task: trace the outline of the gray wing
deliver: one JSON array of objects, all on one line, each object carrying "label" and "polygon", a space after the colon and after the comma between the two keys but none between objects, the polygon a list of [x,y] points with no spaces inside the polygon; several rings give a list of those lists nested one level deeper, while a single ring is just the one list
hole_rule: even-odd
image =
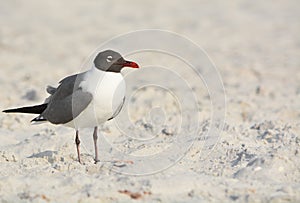
[{"label": "gray wing", "polygon": [[44,103],[47,103],[48,104],[53,94],[56,92],[57,88],[53,87],[49,85],[50,86],[47,86],[46,90],[48,94],[49,92],[50,96],[45,99]]},{"label": "gray wing", "polygon": [[89,105],[93,98],[91,93],[82,91],[79,85],[83,78],[83,73],[80,74],[72,75],[60,81],[60,85],[55,89],[51,89],[51,91],[47,91],[52,95],[47,99],[48,103],[47,107],[41,116],[46,119],[50,122],[54,124],[63,124],[69,122],[75,118]]},{"label": "gray wing", "polygon": [[47,85],[46,91],[51,95],[52,95],[56,92],[57,88],[53,87],[49,85],[48,87]]}]

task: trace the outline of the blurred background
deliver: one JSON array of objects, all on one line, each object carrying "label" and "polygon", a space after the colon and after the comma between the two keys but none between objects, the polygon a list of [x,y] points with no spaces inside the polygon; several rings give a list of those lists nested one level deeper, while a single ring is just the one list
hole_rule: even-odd
[{"label": "blurred background", "polygon": [[[299,81],[300,48],[299,29],[300,6],[298,1],[236,1],[232,2],[214,1],[165,1],[161,2],[151,1],[91,1],[87,2],[66,0],[60,1],[6,1],[2,0],[0,10],[0,57],[1,69],[0,82],[3,89],[0,98],[6,107],[10,102],[12,89],[22,95],[26,95],[28,90],[34,90],[39,100],[46,95],[43,85],[52,84],[68,74],[80,71],[79,68],[89,54],[105,41],[124,33],[142,29],[160,29],[172,31],[188,38],[206,50],[208,54],[220,72],[227,90],[228,101],[235,102],[236,94],[247,96],[259,89],[264,94],[272,97],[278,94],[284,98],[292,93],[300,92]],[[232,92],[230,87],[240,86],[238,93]],[[273,85],[269,87],[258,84],[262,82]],[[268,104],[263,108],[269,108]],[[28,87],[25,91],[24,87]]]},{"label": "blurred background", "polygon": [[[300,88],[300,6],[299,0],[257,1],[239,0],[235,1],[181,0],[164,1],[142,0],[119,1],[107,0],[95,1],[63,0],[59,1],[17,0],[0,0],[0,109],[10,107],[40,103],[47,95],[45,91],[46,84],[56,86],[58,81],[67,75],[81,71],[81,66],[89,55],[102,43],[121,34],[143,29],[159,29],[172,31],[186,37],[204,49],[219,71],[223,81],[226,94],[226,123],[220,141],[204,164],[201,160],[201,151],[196,143],[183,160],[166,172],[152,176],[134,177],[118,174],[94,164],[81,166],[76,162],[72,130],[48,125],[29,127],[30,116],[22,115],[0,115],[1,149],[0,196],[5,195],[4,199],[13,201],[17,192],[21,200],[24,191],[25,199],[46,198],[46,200],[77,201],[87,198],[99,198],[99,190],[103,201],[124,200],[124,194],[128,196],[125,190],[137,191],[155,201],[193,201],[198,202],[202,200],[219,202],[224,201],[264,202],[269,201],[299,201],[299,180]],[[205,109],[210,99],[203,94],[202,113],[207,113]],[[53,149],[44,157],[33,156],[34,154]],[[208,128],[204,120],[201,124],[200,134]],[[102,132],[118,136],[107,127]],[[41,188],[41,184],[47,183],[49,187]],[[137,98],[136,102],[144,102]]]}]

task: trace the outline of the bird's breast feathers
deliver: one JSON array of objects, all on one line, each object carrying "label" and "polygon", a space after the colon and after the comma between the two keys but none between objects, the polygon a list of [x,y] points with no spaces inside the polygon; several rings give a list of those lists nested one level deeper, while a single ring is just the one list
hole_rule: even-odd
[{"label": "bird's breast feathers", "polygon": [[97,71],[95,72],[87,73],[87,74],[83,81],[79,85],[82,91],[86,91],[92,94],[93,96],[92,102],[89,105],[74,121],[76,128],[90,127],[94,127],[94,126],[104,122],[111,118],[118,109],[123,102],[125,96],[126,88],[125,82],[123,77],[120,73],[116,73],[104,72]]}]

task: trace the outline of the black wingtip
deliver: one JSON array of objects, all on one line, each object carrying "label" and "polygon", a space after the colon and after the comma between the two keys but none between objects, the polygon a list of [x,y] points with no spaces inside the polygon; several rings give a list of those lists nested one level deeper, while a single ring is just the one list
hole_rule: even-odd
[{"label": "black wingtip", "polygon": [[24,113],[37,114],[41,114],[47,107],[47,103],[44,103],[44,104],[32,106],[18,108],[10,109],[3,110],[4,113]]},{"label": "black wingtip", "polygon": [[11,110],[13,109],[9,109],[1,111],[4,113],[6,113],[15,112]]},{"label": "black wingtip", "polygon": [[46,119],[41,115],[31,120],[31,123],[38,122],[47,121],[47,119]]}]

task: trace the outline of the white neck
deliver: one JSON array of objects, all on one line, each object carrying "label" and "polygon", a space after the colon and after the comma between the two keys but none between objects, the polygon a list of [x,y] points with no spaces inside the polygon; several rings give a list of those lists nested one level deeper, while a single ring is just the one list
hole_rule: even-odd
[{"label": "white neck", "polygon": [[83,81],[80,85],[83,89],[92,93],[95,92],[99,85],[103,84],[105,87],[110,88],[110,86],[115,86],[115,85],[120,83],[124,79],[121,73],[112,72],[108,72],[100,70],[94,66],[88,71],[87,71]]}]

